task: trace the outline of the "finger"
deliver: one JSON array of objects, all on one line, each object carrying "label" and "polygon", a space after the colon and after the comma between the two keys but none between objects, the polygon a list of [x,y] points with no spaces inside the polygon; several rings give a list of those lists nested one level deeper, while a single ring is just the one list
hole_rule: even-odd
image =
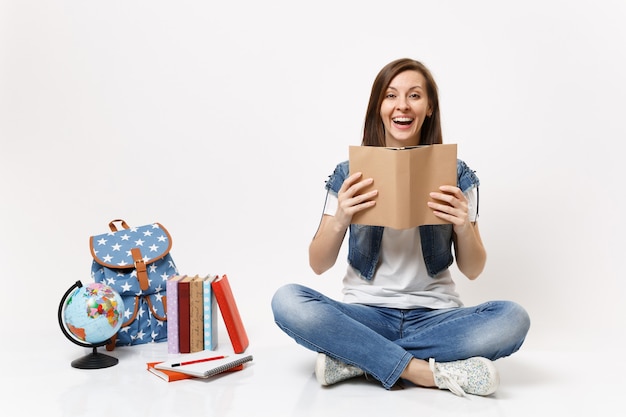
[{"label": "finger", "polygon": [[372,178],[368,178],[360,181],[350,187],[350,189],[353,193],[353,195],[357,195],[363,190],[373,184],[373,180]]},{"label": "finger", "polygon": [[450,194],[436,192],[432,192],[429,194],[431,198],[437,201],[442,202],[448,203],[449,205],[453,205],[455,202],[460,200],[455,196]]},{"label": "finger", "polygon": [[360,177],[362,176],[362,172],[357,172],[348,176],[344,181],[340,189],[340,193],[342,191],[344,192],[348,190],[353,184],[357,182]]},{"label": "finger", "polygon": [[[346,184],[349,186],[345,189],[344,188],[343,194],[350,198],[359,195],[360,191],[370,186],[373,182],[373,178],[368,178],[362,180],[355,183],[351,181],[352,183]],[[345,182],[342,186],[342,189],[345,184],[346,186]]]},{"label": "finger", "polygon": [[435,216],[447,221],[452,224],[455,225],[462,225],[464,222],[464,220],[458,217],[439,211],[432,211]]},{"label": "finger", "polygon": [[[361,194],[351,197],[350,198],[346,197],[341,200],[340,204],[345,210],[349,210],[353,208],[361,205],[365,205],[366,207],[370,207],[373,203],[373,199],[377,196],[378,192],[377,190],[373,190],[366,193]],[[358,209],[361,210],[361,208]]]},{"label": "finger", "polygon": [[433,214],[436,216],[456,225],[460,225],[464,223],[468,215],[464,211],[455,208],[448,205],[440,204],[432,202],[428,202],[428,206],[433,210]]},{"label": "finger", "polygon": [[427,202],[428,206],[435,211],[436,211],[447,214],[451,214],[456,210],[453,206],[434,202]]},{"label": "finger", "polygon": [[433,199],[443,201],[456,206],[463,205],[468,203],[468,201],[464,194],[458,188],[454,187],[450,189],[450,193],[446,193],[432,192],[429,194]]},{"label": "finger", "polygon": [[458,187],[450,185],[444,185],[439,187],[439,190],[445,193],[457,195],[462,195],[462,193],[460,189]]},{"label": "finger", "polygon": [[378,190],[372,190],[372,191],[354,196],[351,200],[352,200],[354,204],[352,205],[356,205],[364,203],[368,203],[374,199],[378,194]]},{"label": "finger", "polygon": [[427,204],[431,209],[446,213],[454,216],[463,218],[467,217],[468,209],[468,205],[463,202],[459,202],[456,199],[456,203],[443,204],[441,203],[429,201]]},{"label": "finger", "polygon": [[459,188],[454,186],[445,185],[438,188],[441,192],[438,194],[443,195],[453,196],[456,198],[461,201],[466,201],[465,195],[463,193]]}]

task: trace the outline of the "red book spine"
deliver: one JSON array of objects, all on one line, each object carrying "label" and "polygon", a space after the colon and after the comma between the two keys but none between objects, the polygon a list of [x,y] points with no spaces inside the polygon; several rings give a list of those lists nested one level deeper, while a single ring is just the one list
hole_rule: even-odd
[{"label": "red book spine", "polygon": [[193,277],[186,277],[178,283],[178,320],[179,342],[179,349],[180,353],[191,353],[190,340],[190,279]]},{"label": "red book spine", "polygon": [[214,280],[211,285],[223,319],[230,339],[235,353],[243,353],[247,348],[249,344],[248,336],[242,321],[233,293],[226,275],[222,275]]}]

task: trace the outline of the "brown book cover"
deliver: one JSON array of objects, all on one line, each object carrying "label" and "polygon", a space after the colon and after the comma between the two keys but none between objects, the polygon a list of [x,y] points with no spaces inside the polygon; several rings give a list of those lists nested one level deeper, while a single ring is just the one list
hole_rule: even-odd
[{"label": "brown book cover", "polygon": [[178,282],[178,319],[179,341],[179,349],[180,353],[191,353],[190,348],[190,282],[193,277],[187,276]]},{"label": "brown book cover", "polygon": [[243,353],[247,348],[249,344],[247,333],[244,326],[227,276],[225,274],[213,280],[211,285],[231,342],[235,353]]},{"label": "brown book cover", "polygon": [[192,353],[204,350],[204,337],[203,300],[203,278],[197,275],[196,274],[190,282],[190,353]]},{"label": "brown book cover", "polygon": [[373,178],[374,183],[360,192],[364,193],[374,189],[378,190],[375,206],[357,213],[353,216],[352,223],[359,224],[385,226],[397,229],[405,229],[430,224],[443,224],[447,222],[435,216],[426,203],[431,200],[429,193],[438,190],[440,185],[457,185],[457,144],[439,144],[434,145],[399,148],[378,147],[370,146],[349,146],[349,173],[362,172],[362,178]]}]

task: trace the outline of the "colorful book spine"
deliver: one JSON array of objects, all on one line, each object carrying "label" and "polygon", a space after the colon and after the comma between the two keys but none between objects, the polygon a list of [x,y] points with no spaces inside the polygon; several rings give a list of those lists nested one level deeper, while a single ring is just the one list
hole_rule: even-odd
[{"label": "colorful book spine", "polygon": [[166,288],[167,300],[166,304],[167,328],[167,335],[168,353],[175,354],[180,353],[179,348],[178,320],[178,281],[184,277],[179,275],[178,275],[174,275],[169,277],[166,283]]},{"label": "colorful book spine", "polygon": [[190,340],[190,282],[193,277],[187,276],[179,281],[178,286],[178,317],[179,339],[179,349],[180,353],[191,353]]},{"label": "colorful book spine", "polygon": [[192,353],[204,350],[204,332],[203,309],[203,279],[197,275],[190,281],[190,300],[189,304],[190,308],[190,353]]},{"label": "colorful book spine", "polygon": [[243,353],[247,348],[249,344],[248,336],[242,321],[227,275],[219,277],[212,281],[212,289],[217,301],[224,322],[235,353]]},{"label": "colorful book spine", "polygon": [[204,346],[206,350],[216,350],[218,343],[217,306],[211,286],[212,281],[218,276],[214,275],[208,275],[203,280],[203,302]]}]

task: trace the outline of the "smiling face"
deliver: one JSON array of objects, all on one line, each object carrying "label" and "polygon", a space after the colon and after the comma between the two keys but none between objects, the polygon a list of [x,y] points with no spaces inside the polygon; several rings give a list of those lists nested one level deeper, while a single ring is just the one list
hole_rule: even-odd
[{"label": "smiling face", "polygon": [[427,87],[425,78],[419,71],[408,70],[398,74],[390,83],[386,91],[380,107],[380,116],[385,129],[385,147],[402,147],[418,145],[420,140],[420,132],[425,119],[432,114],[427,93]]}]

